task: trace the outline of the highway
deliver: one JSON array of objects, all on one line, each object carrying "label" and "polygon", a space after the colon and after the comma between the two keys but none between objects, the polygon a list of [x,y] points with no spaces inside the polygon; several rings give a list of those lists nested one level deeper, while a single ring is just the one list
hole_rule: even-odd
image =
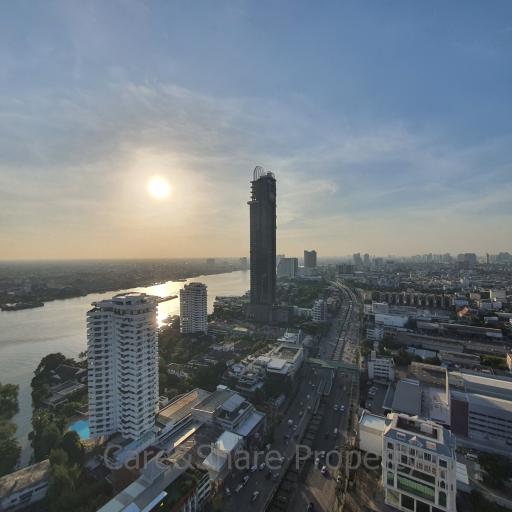
[{"label": "highway", "polygon": [[[270,472],[268,467],[254,470],[241,470],[233,469],[226,479],[223,486],[223,502],[222,511],[237,512],[248,507],[257,510],[264,510],[266,503],[270,500],[295,453],[297,439],[301,438],[308,421],[311,417],[319,397],[317,392],[320,379],[310,365],[304,365],[299,378],[299,388],[292,402],[287,409],[281,422],[274,431],[274,442],[270,445],[270,450],[275,450],[284,458],[283,463],[278,465]],[[252,460],[251,465],[259,465],[266,459],[263,453],[257,461]],[[235,491],[247,475],[248,480],[238,492]],[[259,492],[255,500],[250,501],[255,492]],[[289,419],[293,422],[294,427],[289,425]]]},{"label": "highway", "polygon": [[[351,405],[357,411],[358,395],[358,376],[356,372],[339,369],[336,373],[336,378],[331,394],[322,401],[323,416],[320,430],[313,444],[314,450],[328,452],[332,450],[339,453],[351,435],[348,419]],[[322,340],[319,349],[319,355],[321,359],[354,364],[358,364],[359,324],[359,317],[360,305],[355,293],[340,282],[334,283],[340,290],[342,298],[342,304],[337,316],[332,322],[330,330]],[[287,510],[291,512],[309,510],[330,512],[336,509],[336,499],[337,469],[333,469],[324,474],[321,473],[322,458],[317,465],[314,460],[305,468],[306,473],[303,480],[294,495],[294,499],[288,504]],[[339,461],[339,454],[333,454],[330,462],[335,467]],[[341,404],[343,411],[339,411]],[[339,429],[336,434],[334,428]]]}]

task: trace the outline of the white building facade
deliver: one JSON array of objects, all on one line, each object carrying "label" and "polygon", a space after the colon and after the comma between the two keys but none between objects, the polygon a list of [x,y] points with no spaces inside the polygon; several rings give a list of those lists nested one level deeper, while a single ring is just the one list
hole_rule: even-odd
[{"label": "white building facade", "polygon": [[326,322],[328,319],[328,311],[327,302],[323,299],[315,300],[312,310],[312,320],[315,322]]},{"label": "white building facade", "polygon": [[456,471],[455,436],[445,428],[433,422],[402,414],[393,413],[388,416],[383,437],[383,484],[385,492],[385,503],[401,511],[414,512],[456,512]]},{"label": "white building facade", "polygon": [[206,334],[208,330],[207,303],[207,287],[203,283],[193,282],[184,286],[180,291],[180,331],[185,334],[202,333]]},{"label": "white building facade", "polygon": [[158,344],[157,321],[157,298],[141,293],[128,293],[115,296],[111,299],[93,303],[93,308],[87,314],[89,406],[89,422],[91,437],[96,438],[110,435],[117,432],[127,439],[138,439],[154,427],[156,412],[158,408]]},{"label": "white building facade", "polygon": [[394,362],[392,357],[384,356],[378,356],[375,351],[372,351],[368,360],[368,376],[369,380],[388,381],[394,382],[395,377],[395,371]]}]

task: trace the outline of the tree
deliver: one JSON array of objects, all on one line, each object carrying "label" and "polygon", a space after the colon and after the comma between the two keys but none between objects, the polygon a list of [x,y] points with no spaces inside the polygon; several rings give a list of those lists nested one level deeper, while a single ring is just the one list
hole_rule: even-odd
[{"label": "tree", "polygon": [[49,504],[49,511],[62,512],[73,509],[70,508],[69,502],[73,500],[73,495],[78,478],[77,471],[70,468],[68,466],[59,464],[52,467],[50,476],[47,496]]},{"label": "tree", "polygon": [[67,465],[68,463],[68,456],[66,452],[61,448],[57,448],[52,450],[51,450],[49,458],[51,467],[52,466],[63,465]]},{"label": "tree", "polygon": [[61,439],[61,429],[54,415],[50,412],[41,410],[42,411],[35,411],[32,420],[33,432],[31,432],[30,437],[34,451],[34,456],[36,461],[40,461],[46,459],[49,455],[51,450],[59,447]]},{"label": "tree", "polygon": [[[38,375],[48,373],[56,368],[60,365],[70,361],[61,353],[51,353],[44,357],[43,357],[35,371],[35,375],[38,376]],[[71,360],[72,364],[75,362]]]},{"label": "tree", "polygon": [[0,416],[6,419],[10,419],[12,416],[18,412],[18,396],[19,386],[12,384],[0,384]]},{"label": "tree", "polygon": [[0,476],[10,473],[14,470],[21,451],[19,444],[15,438],[16,426],[10,422],[6,421],[0,421]]},{"label": "tree", "polygon": [[79,436],[77,432],[73,431],[67,431],[62,438],[61,446],[67,455],[71,464],[77,464],[82,465],[84,458],[84,449]]}]

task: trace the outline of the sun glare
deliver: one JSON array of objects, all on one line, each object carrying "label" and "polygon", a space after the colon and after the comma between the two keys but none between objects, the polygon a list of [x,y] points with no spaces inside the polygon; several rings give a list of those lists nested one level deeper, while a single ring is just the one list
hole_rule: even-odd
[{"label": "sun glare", "polygon": [[151,197],[160,200],[165,199],[169,196],[171,189],[170,185],[167,180],[159,176],[154,176],[156,177],[151,178],[147,186],[147,190]]}]

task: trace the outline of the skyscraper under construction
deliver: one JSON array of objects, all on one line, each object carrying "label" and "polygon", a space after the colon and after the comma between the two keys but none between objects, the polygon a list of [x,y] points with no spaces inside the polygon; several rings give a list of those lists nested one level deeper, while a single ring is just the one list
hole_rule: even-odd
[{"label": "skyscraper under construction", "polygon": [[251,287],[250,294],[251,304],[271,306],[275,303],[276,289],[276,181],[274,175],[270,172],[265,172],[262,167],[258,166],[254,169],[251,194],[251,199],[248,203],[250,207],[250,283]]}]

